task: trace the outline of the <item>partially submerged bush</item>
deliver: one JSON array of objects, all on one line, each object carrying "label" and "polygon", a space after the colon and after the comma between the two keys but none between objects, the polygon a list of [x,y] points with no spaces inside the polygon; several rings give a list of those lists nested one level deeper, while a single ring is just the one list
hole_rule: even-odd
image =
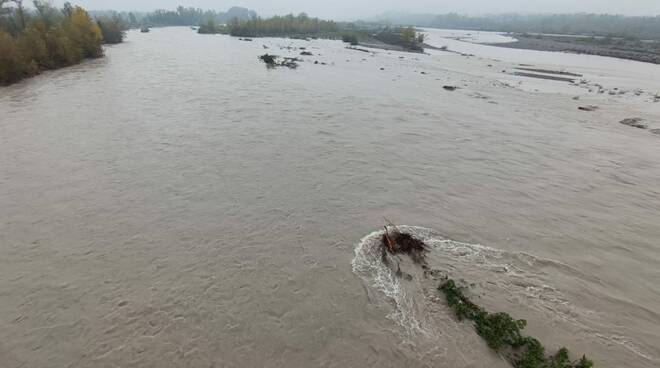
[{"label": "partially submerged bush", "polygon": [[200,34],[222,34],[229,33],[224,25],[218,25],[213,19],[209,19],[206,23],[200,25],[197,31]]},{"label": "partially submerged bush", "polygon": [[425,256],[428,251],[428,246],[422,241],[407,233],[399,231],[399,229],[392,225],[393,230],[390,230],[387,226],[381,240],[383,249],[388,251],[393,254],[408,254],[415,263],[423,265],[427,264]]},{"label": "partially submerged bush", "polygon": [[275,55],[266,54],[262,55],[258,58],[268,65],[274,66],[276,63],[277,56]]},{"label": "partially submerged bush", "polygon": [[424,49],[424,41],[425,37],[423,33],[419,33],[414,27],[396,28],[392,28],[386,27],[376,34],[375,38],[382,42],[393,45],[398,45],[412,51],[422,52]]},{"label": "partially submerged bush", "polygon": [[[481,307],[472,302],[453,281],[445,276],[444,281],[438,288],[445,296],[449,307],[460,321],[469,320],[474,323],[475,330],[485,341],[489,347],[504,357],[516,368],[593,368],[593,363],[584,356],[576,361],[570,361],[568,349],[562,348],[554,355],[546,355],[544,346],[536,339],[528,336],[523,336],[522,331],[527,325],[526,320],[517,320],[506,313],[490,313]],[[425,258],[429,248],[427,244],[410,234],[400,231],[394,224],[386,227],[380,242],[383,258],[383,262],[387,264],[391,261],[387,254],[408,254],[414,262],[425,270],[425,275],[437,275],[440,271],[429,268]],[[398,268],[397,275],[405,276]]]},{"label": "partially submerged bush", "polygon": [[125,30],[127,29],[127,25],[117,16],[113,17],[100,17],[96,19],[96,21],[101,31],[103,43],[110,44],[117,44],[123,42],[125,35]]},{"label": "partially submerged bush", "polygon": [[285,57],[280,60],[280,57],[276,55],[265,54],[260,56],[259,55],[259,59],[265,63],[268,68],[273,68],[282,66],[287,68],[294,69],[298,67],[298,62],[302,60],[295,58]]},{"label": "partially submerged bush", "polygon": [[593,363],[584,356],[579,361],[570,361],[569,356],[567,348],[562,348],[554,355],[546,357],[544,348],[538,339],[520,334],[527,324],[525,320],[516,320],[506,313],[489,313],[469,300],[457,286],[453,280],[447,280],[439,288],[445,295],[449,306],[459,320],[470,320],[474,322],[475,330],[486,342],[490,348],[501,354],[516,368],[593,368]]},{"label": "partially submerged bush", "polygon": [[342,36],[342,41],[351,45],[354,46],[358,45],[358,40],[357,35],[353,34],[345,34],[343,35]]}]

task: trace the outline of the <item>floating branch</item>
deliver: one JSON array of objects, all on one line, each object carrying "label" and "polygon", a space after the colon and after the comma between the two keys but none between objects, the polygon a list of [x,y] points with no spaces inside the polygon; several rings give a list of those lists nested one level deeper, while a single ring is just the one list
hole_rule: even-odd
[{"label": "floating branch", "polygon": [[283,67],[287,67],[291,69],[294,69],[298,67],[298,62],[302,60],[297,58],[285,57],[280,59],[280,57],[276,55],[266,54],[262,55],[258,58],[266,64],[268,68]]},{"label": "floating branch", "polygon": [[[477,334],[483,338],[489,347],[510,362],[514,368],[593,368],[593,362],[584,356],[576,361],[570,360],[568,350],[562,347],[553,355],[546,355],[546,350],[539,340],[521,333],[528,323],[524,320],[518,320],[505,313],[489,313],[483,308],[473,303],[453,281],[444,276],[444,280],[438,288],[445,296],[449,307],[460,321],[467,320],[472,321]],[[432,275],[443,274],[440,270],[430,269],[425,258],[430,249],[427,244],[410,234],[403,232],[389,221],[385,219],[389,226],[385,226],[381,241],[381,246],[383,257],[383,262],[390,263],[388,253],[393,255],[406,254],[410,256],[414,263],[420,265],[425,271],[425,275]],[[397,261],[397,275],[412,279],[412,276],[402,273]]]},{"label": "floating branch", "polygon": [[428,251],[428,246],[422,241],[405,232],[401,232],[396,226],[391,225],[390,227],[385,226],[385,231],[382,238],[382,245],[384,249],[392,254],[408,254],[416,264],[426,265],[426,254]]}]

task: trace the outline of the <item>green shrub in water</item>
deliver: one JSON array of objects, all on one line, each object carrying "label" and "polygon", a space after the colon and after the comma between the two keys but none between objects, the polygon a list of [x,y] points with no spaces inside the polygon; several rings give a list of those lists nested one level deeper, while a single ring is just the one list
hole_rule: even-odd
[{"label": "green shrub in water", "polygon": [[544,346],[534,337],[523,336],[521,332],[527,325],[526,320],[516,320],[506,313],[489,313],[479,306],[470,301],[456,285],[453,280],[448,280],[439,287],[440,291],[444,293],[449,306],[459,320],[470,320],[474,322],[475,330],[485,341],[490,348],[500,353],[516,368],[592,368],[594,363],[584,356],[579,360],[574,362],[570,360],[567,348],[561,348],[555,355],[546,356]]}]

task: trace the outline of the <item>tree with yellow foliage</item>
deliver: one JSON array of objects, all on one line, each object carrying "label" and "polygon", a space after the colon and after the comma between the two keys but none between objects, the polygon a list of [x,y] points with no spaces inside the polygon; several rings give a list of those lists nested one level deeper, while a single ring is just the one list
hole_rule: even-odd
[{"label": "tree with yellow foliage", "polygon": [[[101,30],[97,24],[83,8],[66,5],[64,10],[60,10],[50,7],[49,3],[37,0],[35,4],[38,11],[28,17],[18,8],[1,8],[0,16],[5,20],[11,17],[16,18],[9,22],[0,22],[0,84],[8,84],[37,74],[41,71],[71,65],[79,62],[86,58],[94,58],[103,56],[102,43],[103,39]],[[15,24],[22,25],[17,29],[3,29],[1,24]],[[0,6],[8,2],[0,0]]]},{"label": "tree with yellow foliage", "polygon": [[83,58],[92,58],[102,56],[103,52],[101,45],[102,41],[102,37],[101,30],[84,9],[80,7],[75,7],[70,17],[68,24],[64,23],[70,27],[69,34],[70,38],[78,43],[83,53]]}]

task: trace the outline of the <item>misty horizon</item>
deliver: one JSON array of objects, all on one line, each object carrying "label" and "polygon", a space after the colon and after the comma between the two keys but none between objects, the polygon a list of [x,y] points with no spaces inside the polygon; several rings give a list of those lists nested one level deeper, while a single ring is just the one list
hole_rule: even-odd
[{"label": "misty horizon", "polygon": [[[468,15],[489,15],[507,13],[534,14],[561,13],[582,13],[615,14],[634,16],[656,16],[660,14],[660,2],[653,0],[633,0],[626,2],[607,0],[590,0],[578,2],[565,0],[548,1],[544,0],[533,2],[517,0],[505,0],[494,2],[482,0],[466,0],[459,4],[426,0],[412,0],[404,2],[400,0],[385,0],[377,2],[370,0],[356,0],[352,1],[340,0],[330,2],[291,0],[272,2],[260,0],[224,0],[220,1],[204,0],[143,0],[139,1],[117,0],[81,0],[72,2],[92,10],[149,11],[160,9],[173,9],[179,6],[218,10],[222,11],[234,6],[249,8],[264,16],[304,12],[317,17],[340,20],[351,20],[376,17],[386,13],[395,12],[414,14],[437,14],[456,13]],[[58,6],[64,1],[56,1]]]}]

